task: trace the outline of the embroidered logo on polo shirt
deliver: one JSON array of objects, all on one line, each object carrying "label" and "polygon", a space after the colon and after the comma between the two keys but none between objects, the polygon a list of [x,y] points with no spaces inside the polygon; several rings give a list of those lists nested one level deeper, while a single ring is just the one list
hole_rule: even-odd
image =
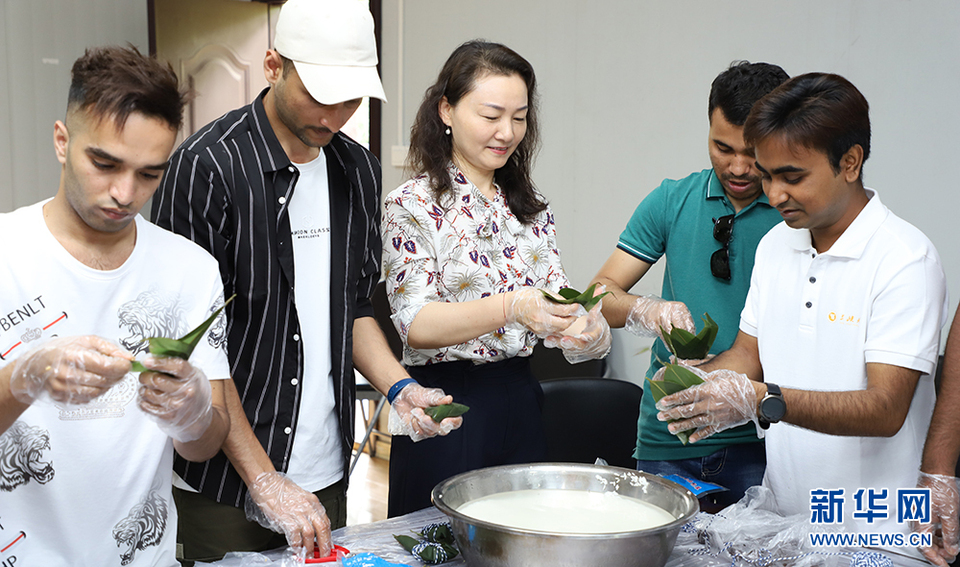
[{"label": "embroidered logo on polo shirt", "polygon": [[853,315],[841,313],[831,312],[827,315],[830,322],[846,325],[859,326],[860,321],[860,317]]}]

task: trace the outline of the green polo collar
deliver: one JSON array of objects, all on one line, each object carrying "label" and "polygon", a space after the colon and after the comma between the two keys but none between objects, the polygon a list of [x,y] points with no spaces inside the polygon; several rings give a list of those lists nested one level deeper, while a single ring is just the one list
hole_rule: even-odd
[{"label": "green polo collar", "polygon": [[[715,171],[712,171],[707,187],[706,195],[706,199],[723,199],[731,209],[733,206],[727,197],[719,180]],[[752,208],[758,203],[769,206],[769,202],[765,193],[761,193],[755,200],[741,210],[738,214],[742,214]]]}]

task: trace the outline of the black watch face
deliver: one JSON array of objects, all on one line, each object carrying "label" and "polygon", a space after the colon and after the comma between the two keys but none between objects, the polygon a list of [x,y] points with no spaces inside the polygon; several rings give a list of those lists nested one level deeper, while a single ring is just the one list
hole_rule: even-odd
[{"label": "black watch face", "polygon": [[784,416],[786,407],[784,401],[778,397],[769,397],[762,400],[760,410],[766,420],[772,423],[779,422]]}]

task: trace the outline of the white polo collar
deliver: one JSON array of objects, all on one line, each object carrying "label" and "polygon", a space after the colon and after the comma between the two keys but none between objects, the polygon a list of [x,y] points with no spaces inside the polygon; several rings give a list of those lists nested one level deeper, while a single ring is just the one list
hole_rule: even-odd
[{"label": "white polo collar", "polygon": [[[871,237],[882,224],[889,214],[889,210],[882,204],[876,191],[869,188],[864,188],[869,200],[853,221],[825,254],[836,257],[842,257],[855,259],[860,257]],[[809,229],[789,229],[791,233],[787,243],[797,251],[808,252],[813,249],[812,240]]]}]

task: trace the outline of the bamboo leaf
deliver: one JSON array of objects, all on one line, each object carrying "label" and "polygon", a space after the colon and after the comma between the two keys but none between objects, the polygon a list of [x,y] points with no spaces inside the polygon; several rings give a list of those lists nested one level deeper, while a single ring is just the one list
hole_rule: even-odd
[{"label": "bamboo leaf", "polygon": [[606,292],[594,297],[594,292],[597,284],[595,283],[582,293],[573,288],[561,288],[557,293],[564,299],[559,299],[554,295],[544,290],[541,291],[545,298],[555,303],[562,304],[570,304],[577,303],[583,306],[589,312],[600,300],[604,296],[611,292]]},{"label": "bamboo leaf", "polygon": [[701,378],[684,366],[677,364],[669,364],[665,366],[664,381],[672,383],[683,389],[703,383]]},{"label": "bamboo leaf", "polygon": [[[187,360],[206,332],[222,311],[237,295],[234,294],[220,307],[201,324],[179,339],[175,339],[164,337],[151,337],[147,339],[149,353],[158,356],[175,357]],[[149,370],[137,361],[132,361],[131,366],[131,372],[145,372]]]},{"label": "bamboo leaf", "polygon": [[419,543],[419,541],[409,536],[403,535],[394,535],[395,540],[407,551],[412,553],[413,548]]},{"label": "bamboo leaf", "polygon": [[439,423],[444,419],[450,417],[457,417],[467,412],[470,408],[465,405],[457,403],[453,403],[444,405],[428,407],[424,409],[424,413],[432,418],[435,422]]},{"label": "bamboo leaf", "polygon": [[573,288],[561,288],[558,292],[563,298],[574,301],[582,294]]},{"label": "bamboo leaf", "polygon": [[188,359],[194,348],[190,345],[184,343],[180,340],[162,337],[152,337],[148,339],[150,353],[155,355],[162,356],[175,357]]},{"label": "bamboo leaf", "polygon": [[707,344],[707,352],[708,354],[718,334],[719,327],[717,323],[710,317],[708,313],[704,313],[703,319],[705,323],[704,329],[700,332],[704,334],[704,339]]},{"label": "bamboo leaf", "polygon": [[[655,403],[660,401],[662,397],[684,390],[692,386],[703,383],[703,380],[693,372],[679,364],[665,364],[664,379],[661,381],[653,381],[647,378]],[[676,435],[683,445],[688,444],[689,436],[694,430],[689,430],[676,433]],[[669,423],[671,423],[676,420],[670,420]]]},{"label": "bamboo leaf", "polygon": [[188,345],[189,350],[186,352],[187,356],[182,358],[188,358],[206,332],[222,311],[236,296],[235,294],[227,299],[222,306],[221,306],[202,323],[197,327],[178,340],[183,344]]},{"label": "bamboo leaf", "polygon": [[655,381],[647,378],[651,394],[653,397],[655,402],[666,396],[680,391],[684,389],[684,387],[673,382],[668,382],[664,380],[660,381]]},{"label": "bamboo leaf", "polygon": [[696,335],[682,328],[676,327],[671,330],[671,336],[675,341],[679,341],[683,344],[687,344],[696,338]]},{"label": "bamboo leaf", "polygon": [[434,523],[426,526],[417,534],[429,542],[444,543],[452,545],[456,543],[451,527],[450,523]]},{"label": "bamboo leaf", "polygon": [[[661,338],[667,348],[670,352],[675,354],[675,347],[672,342],[671,335],[666,331],[662,325],[658,328],[660,328],[660,332]],[[661,364],[665,365],[662,361]]]},{"label": "bamboo leaf", "polygon": [[669,334],[665,333],[661,326],[661,334],[666,346],[677,358],[686,360],[695,359],[703,359],[708,355],[718,333],[718,326],[707,313],[703,313],[704,326],[698,334],[694,335],[684,329],[674,327]]},{"label": "bamboo leaf", "polygon": [[610,294],[610,292],[605,292],[601,294],[590,298],[586,301],[582,303],[584,307],[588,312],[592,310],[597,303],[606,295]]}]

